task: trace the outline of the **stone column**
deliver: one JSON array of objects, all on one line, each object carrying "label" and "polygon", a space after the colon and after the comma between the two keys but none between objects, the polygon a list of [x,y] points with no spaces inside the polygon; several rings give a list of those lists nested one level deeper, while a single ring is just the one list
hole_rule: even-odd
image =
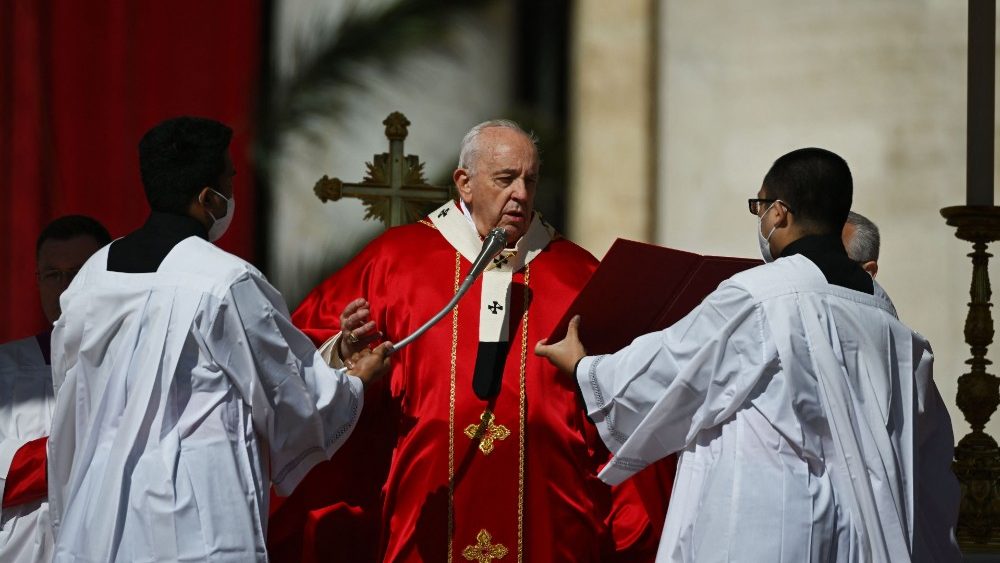
[{"label": "stone column", "polygon": [[580,0],[573,5],[572,38],[570,132],[570,185],[569,236],[600,258],[617,236],[642,241],[651,241],[655,230],[656,207],[655,203],[656,61],[657,2],[653,0],[622,0],[614,3],[601,0]]}]

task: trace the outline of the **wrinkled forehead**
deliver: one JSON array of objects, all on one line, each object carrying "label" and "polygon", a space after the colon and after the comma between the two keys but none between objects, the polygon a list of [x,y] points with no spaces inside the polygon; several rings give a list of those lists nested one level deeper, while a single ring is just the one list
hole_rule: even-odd
[{"label": "wrinkled forehead", "polygon": [[534,171],[538,169],[539,163],[537,149],[529,137],[523,133],[512,129],[499,127],[494,127],[483,130],[479,135],[476,155],[477,165],[504,168],[515,168]]}]

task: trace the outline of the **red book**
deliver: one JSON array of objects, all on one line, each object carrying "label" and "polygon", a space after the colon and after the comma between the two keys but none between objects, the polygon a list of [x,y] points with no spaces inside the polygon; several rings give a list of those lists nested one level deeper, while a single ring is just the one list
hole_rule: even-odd
[{"label": "red book", "polygon": [[575,315],[581,315],[580,338],[590,355],[616,352],[638,336],[665,328],[675,323],[692,310],[723,281],[737,273],[762,264],[762,260],[702,255],[618,238],[605,256],[587,284],[572,303],[549,337],[548,342],[553,343],[564,338],[569,320]]}]

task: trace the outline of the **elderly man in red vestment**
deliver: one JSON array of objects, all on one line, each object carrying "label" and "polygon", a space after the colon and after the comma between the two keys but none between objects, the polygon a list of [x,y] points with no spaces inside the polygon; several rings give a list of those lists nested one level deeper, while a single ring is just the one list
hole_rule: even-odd
[{"label": "elderly man in red vestment", "polygon": [[317,466],[290,498],[275,501],[268,534],[271,556],[278,561],[641,561],[653,559],[665,508],[665,490],[639,492],[634,482],[612,489],[595,477],[608,455],[579,405],[575,385],[530,351],[535,342],[548,335],[598,264],[589,253],[559,235],[532,209],[540,165],[535,140],[512,121],[498,120],[478,124],[462,140],[459,168],[452,175],[460,196],[416,223],[391,229],[363,249],[351,262],[315,289],[292,316],[295,323],[319,343],[339,333],[341,337],[325,352],[340,360],[383,337],[395,342],[413,332],[449,301],[470,269],[487,232],[496,226],[506,230],[508,245],[451,313],[410,346],[399,351],[391,374],[366,393],[364,412],[351,440],[330,461]]}]

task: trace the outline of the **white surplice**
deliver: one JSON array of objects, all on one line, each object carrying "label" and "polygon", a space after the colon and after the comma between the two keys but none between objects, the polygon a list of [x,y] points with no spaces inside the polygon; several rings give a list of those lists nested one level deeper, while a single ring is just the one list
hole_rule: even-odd
[{"label": "white surplice", "polygon": [[195,236],[176,244],[154,273],[120,273],[107,270],[108,247],[93,255],[61,298],[62,312],[52,337],[53,378],[56,390],[56,410],[48,450],[51,513],[56,534],[56,561],[266,561],[265,547],[268,489],[272,482],[280,494],[288,494],[314,464],[326,459],[349,437],[362,406],[362,382],[326,365],[309,339],[292,325],[282,297],[254,267]]},{"label": "white surplice", "polygon": [[[51,370],[35,337],[0,344],[0,496],[2,498],[11,461],[19,448],[28,442],[48,435],[54,403]],[[0,510],[0,562],[41,562],[50,560],[52,551],[52,536],[48,518],[48,501],[41,500]]]},{"label": "white surplice", "polygon": [[584,358],[576,373],[590,415],[614,456],[599,476],[608,483],[618,483],[668,453],[679,452],[679,464],[657,561],[735,561],[766,562],[959,561],[953,534],[959,499],[958,483],[951,471],[953,437],[949,416],[932,379],[932,355],[928,342],[898,321],[889,300],[877,285],[875,296],[828,284],[820,270],[807,258],[796,254],[733,276],[676,325],[641,337],[616,354]]}]

